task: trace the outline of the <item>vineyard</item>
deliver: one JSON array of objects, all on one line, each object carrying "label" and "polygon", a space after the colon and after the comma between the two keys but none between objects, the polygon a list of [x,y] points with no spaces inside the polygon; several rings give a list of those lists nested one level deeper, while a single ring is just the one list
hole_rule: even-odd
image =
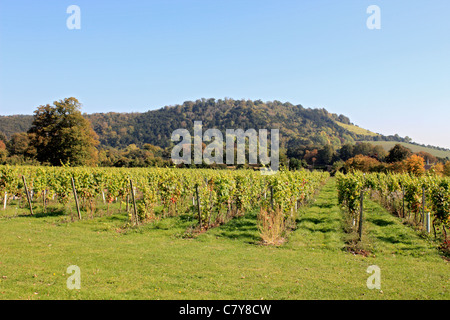
[{"label": "vineyard", "polygon": [[[190,215],[197,223],[195,227],[196,231],[206,230],[225,223],[235,217],[240,216],[256,208],[261,208],[261,221],[262,229],[272,230],[274,224],[282,224],[281,233],[294,224],[299,206],[311,200],[315,193],[330,175],[326,173],[302,171],[294,172],[285,171],[273,176],[262,175],[255,171],[218,171],[207,169],[196,170],[159,168],[145,169],[98,168],[18,167],[2,166],[0,170],[0,192],[4,196],[3,205],[4,210],[12,198],[22,202],[21,206],[28,205],[31,215],[35,214],[34,206],[39,206],[42,215],[53,205],[62,205],[72,221],[76,219],[84,219],[111,213],[110,206],[119,204],[119,211],[128,215],[128,226],[133,226],[159,219],[184,214]],[[107,207],[105,212],[99,209],[99,204]],[[275,222],[272,216],[278,217]]]},{"label": "vineyard", "polygon": [[345,207],[349,219],[356,230],[362,228],[362,218],[361,218],[364,194],[379,202],[379,203],[394,215],[420,230],[429,233],[433,230],[434,238],[441,236],[443,240],[443,248],[448,251],[449,247],[447,232],[450,226],[450,178],[433,175],[416,176],[408,174],[394,174],[354,172],[346,175],[338,173],[337,176],[338,202]]},{"label": "vineyard", "polygon": [[[329,173],[316,171],[281,171],[278,175],[267,176],[251,170],[232,171],[204,169],[183,169],[153,168],[149,169],[135,168],[130,169],[118,168],[24,167],[0,166],[0,192],[3,198],[3,209],[8,208],[8,202],[15,200],[16,206],[29,209],[30,214],[44,214],[56,206],[62,206],[70,221],[111,214],[113,210],[126,215],[128,220],[126,228],[169,217],[188,215],[195,222],[190,231],[201,232],[220,225],[255,209],[259,210],[258,218],[263,240],[269,243],[276,243],[276,238],[295,226],[299,207],[310,202],[316,193],[329,177]],[[362,198],[367,195],[376,200],[391,213],[428,232],[433,231],[435,237],[441,233],[447,246],[447,231],[449,227],[450,195],[450,179],[433,175],[415,176],[407,174],[394,174],[354,172],[346,175],[338,173],[336,177],[339,204],[345,207],[348,218],[356,230],[362,226],[360,215],[362,208]]]},{"label": "vineyard", "polygon": [[[1,166],[0,171],[0,189],[2,200],[0,213],[0,298],[25,299],[319,299],[448,298],[448,265],[432,236],[426,237],[401,221],[407,219],[418,228],[423,228],[423,198],[426,213],[430,212],[437,238],[443,238],[446,204],[438,199],[448,199],[447,179],[429,176],[417,177],[402,175],[348,174],[330,178],[328,173],[303,171],[281,171],[275,175],[266,176],[252,170],[214,170],[210,169],[27,167]],[[352,214],[355,229],[359,226],[359,208],[363,201],[365,206],[363,243],[371,245],[371,255],[349,254],[346,249],[346,234],[343,228],[344,216]],[[382,290],[369,290],[366,285],[368,265],[378,265],[382,271]],[[67,290],[67,267],[76,264],[81,270],[81,290]],[[368,196],[361,202],[361,194]]]}]

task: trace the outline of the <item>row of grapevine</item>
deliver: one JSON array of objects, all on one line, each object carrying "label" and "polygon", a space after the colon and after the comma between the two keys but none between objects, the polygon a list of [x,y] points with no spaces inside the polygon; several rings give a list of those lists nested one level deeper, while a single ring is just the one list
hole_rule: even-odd
[{"label": "row of grapevine", "polygon": [[[22,167],[0,166],[0,194],[6,194],[5,200],[12,196],[22,198],[25,194],[22,176],[26,178],[28,188],[32,193],[34,201],[44,201],[54,199],[65,206],[73,196],[71,182],[73,177],[76,191],[82,206],[93,215],[99,200],[108,205],[117,200],[128,205],[130,195],[136,196],[137,221],[152,220],[155,216],[155,207],[160,206],[165,217],[190,212],[197,214],[200,225],[208,227],[223,223],[233,217],[244,213],[258,206],[275,206],[287,214],[293,211],[299,204],[310,199],[321,183],[328,177],[328,173],[303,171],[282,171],[275,175],[269,176],[261,175],[258,171],[242,170],[234,171],[203,169],[133,168],[84,168],[56,167]],[[131,190],[130,181],[133,182],[134,190]]]},{"label": "row of grapevine", "polygon": [[417,224],[426,224],[426,219],[425,214],[430,213],[434,230],[438,226],[442,227],[445,239],[447,239],[446,229],[450,227],[450,179],[446,177],[442,177],[430,174],[421,176],[416,176],[408,174],[363,173],[359,172],[354,172],[346,175],[340,173],[336,175],[337,179],[338,198],[339,203],[346,207],[348,211],[353,217],[357,214],[361,192],[369,193],[380,201],[382,205],[392,212],[400,217],[413,219],[413,222]]}]

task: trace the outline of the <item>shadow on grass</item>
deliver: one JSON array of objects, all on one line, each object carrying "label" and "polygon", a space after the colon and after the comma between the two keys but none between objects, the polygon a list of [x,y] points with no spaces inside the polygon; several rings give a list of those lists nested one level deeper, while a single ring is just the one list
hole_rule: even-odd
[{"label": "shadow on grass", "polygon": [[32,216],[28,209],[23,208],[25,209],[22,210],[28,210],[28,212],[19,214],[18,213],[17,217],[41,218],[52,217],[57,217],[67,215],[67,212],[63,209],[65,208],[48,208],[46,212],[40,211],[36,212],[36,208],[33,208],[33,214]]},{"label": "shadow on grass", "polygon": [[[336,231],[336,227],[334,225],[330,225],[330,221],[328,217],[314,218],[316,217],[302,217],[299,219],[297,219],[297,227],[306,230],[310,231],[312,233],[316,232],[325,233],[329,233],[334,232]],[[313,226],[310,225],[313,224]]]},{"label": "shadow on grass", "polygon": [[322,203],[320,204],[315,204],[314,207],[316,207],[326,209],[330,209],[334,207],[336,205],[332,203]]},{"label": "shadow on grass", "polygon": [[400,234],[399,235],[391,236],[386,235],[384,236],[377,236],[377,239],[384,242],[394,244],[403,244],[408,246],[412,245],[412,242],[410,238],[404,235]]},{"label": "shadow on grass", "polygon": [[247,214],[247,215],[239,217],[234,218],[227,223],[219,227],[215,231],[217,236],[231,239],[235,240],[239,240],[251,244],[256,244],[260,242],[259,231],[258,232],[257,219],[256,214]]},{"label": "shadow on grass", "polygon": [[107,216],[103,217],[107,220],[110,221],[121,221],[129,219],[124,216],[126,215],[122,215],[116,214],[115,215]]},{"label": "shadow on grass", "polygon": [[307,227],[303,226],[303,229],[305,229],[313,233],[314,232],[326,233],[330,233],[335,231],[335,228],[329,228],[331,227],[323,228],[315,228]]},{"label": "shadow on grass", "polygon": [[374,224],[378,226],[382,227],[390,225],[393,225],[394,223],[393,221],[389,221],[381,219],[371,218],[370,218],[367,220]]},{"label": "shadow on grass", "polygon": [[401,240],[395,237],[391,236],[378,236],[377,239],[381,240],[381,241],[393,244],[397,244],[402,242]]},{"label": "shadow on grass", "polygon": [[301,217],[299,220],[299,224],[305,223],[306,222],[310,222],[316,225],[320,224],[325,222],[326,218],[327,217],[318,218],[310,217],[306,217],[308,218]]},{"label": "shadow on grass", "polygon": [[196,217],[195,214],[189,213],[183,213],[178,216],[178,220],[179,218],[180,222],[185,223],[198,222],[198,213]]}]

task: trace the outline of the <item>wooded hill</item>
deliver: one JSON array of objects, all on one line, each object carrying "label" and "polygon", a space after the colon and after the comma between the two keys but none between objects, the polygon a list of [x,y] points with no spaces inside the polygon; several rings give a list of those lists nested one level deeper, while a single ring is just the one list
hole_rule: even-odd
[{"label": "wooded hill", "polygon": [[[193,132],[193,121],[202,121],[203,129],[216,128],[224,132],[228,129],[279,129],[283,144],[286,149],[301,146],[321,146],[329,144],[337,148],[345,144],[360,141],[393,141],[406,142],[410,140],[397,136],[386,136],[370,132],[353,125],[347,116],[329,113],[326,109],[313,109],[277,101],[264,102],[260,100],[206,99],[201,99],[194,101],[187,101],[180,105],[168,106],[142,113],[105,113],[83,114],[87,119],[91,121],[94,131],[99,135],[100,147],[124,148],[133,143],[140,147],[147,143],[165,148],[171,146],[170,138],[173,131],[180,128],[185,128]],[[31,126],[33,115],[14,115],[12,116],[0,116],[0,130],[8,139],[13,133],[27,131]]]}]

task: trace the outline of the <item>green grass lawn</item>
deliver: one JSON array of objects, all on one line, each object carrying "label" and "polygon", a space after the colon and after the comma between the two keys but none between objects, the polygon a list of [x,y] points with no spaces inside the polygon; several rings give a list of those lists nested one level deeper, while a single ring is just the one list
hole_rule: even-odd
[{"label": "green grass lawn", "polygon": [[[450,299],[449,283],[450,267],[435,248],[436,244],[429,239],[420,237],[417,233],[370,200],[366,201],[363,243],[371,252],[370,256],[355,255],[345,250],[345,234],[343,230],[343,214],[337,203],[334,179],[330,179],[311,206],[300,208],[297,229],[290,233],[288,242],[280,247],[260,246],[255,211],[192,239],[183,237],[185,230],[195,222],[188,216],[168,218],[138,228],[123,230],[128,218],[121,213],[72,222],[60,211],[45,215],[28,216],[26,209],[9,208],[0,219],[0,299],[277,299]],[[65,270],[71,265],[77,265],[81,271],[81,290],[69,290],[65,284],[69,276]],[[365,271],[372,264],[381,268],[381,290],[367,288],[366,283],[369,274]]]}]

